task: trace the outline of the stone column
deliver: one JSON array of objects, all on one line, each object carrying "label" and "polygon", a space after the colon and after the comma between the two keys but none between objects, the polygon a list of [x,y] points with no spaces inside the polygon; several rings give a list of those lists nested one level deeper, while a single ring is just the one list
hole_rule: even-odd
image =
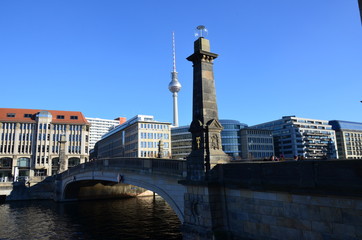
[{"label": "stone column", "polygon": [[67,161],[65,152],[66,150],[66,135],[61,135],[61,140],[59,142],[59,173],[66,171],[68,168],[68,161]]},{"label": "stone column", "polygon": [[186,59],[193,63],[193,119],[189,130],[192,134],[192,150],[190,154],[187,158],[187,180],[180,182],[187,187],[187,192],[184,197],[185,205],[185,217],[182,229],[184,240],[193,239],[207,240],[212,239],[229,239],[228,235],[227,226],[224,221],[223,212],[225,212],[223,201],[223,188],[215,183],[211,183],[210,174],[213,167],[218,164],[230,162],[230,157],[222,151],[221,136],[221,132],[223,128],[218,119],[218,113],[215,89],[213,69],[213,61],[218,55],[210,52],[210,44],[208,39],[201,37],[194,42],[194,53]]},{"label": "stone column", "polygon": [[192,134],[192,151],[187,159],[188,173],[188,179],[194,181],[204,180],[207,175],[207,172],[219,163],[225,163],[230,161],[229,156],[223,152],[221,142],[221,132],[223,128],[218,119],[218,111],[217,107],[213,69],[213,61],[218,55],[210,52],[210,45],[209,40],[201,37],[194,42],[194,53],[186,59],[193,62],[193,119],[189,130]]}]

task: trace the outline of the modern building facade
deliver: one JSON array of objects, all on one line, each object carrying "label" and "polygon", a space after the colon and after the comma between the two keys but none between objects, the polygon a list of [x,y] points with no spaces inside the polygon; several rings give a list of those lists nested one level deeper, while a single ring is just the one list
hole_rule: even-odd
[{"label": "modern building facade", "polygon": [[[226,153],[234,160],[241,159],[241,148],[240,129],[248,126],[236,120],[226,120],[220,119],[219,121],[224,129],[221,132],[222,149]],[[191,153],[192,147],[192,135],[189,131],[189,125],[185,126],[177,127],[171,129],[172,149],[172,159],[185,159]]]},{"label": "modern building facade", "polygon": [[268,130],[260,129],[249,128],[245,128],[240,130],[241,144],[242,151],[241,152],[241,159],[254,160],[268,159],[272,156],[274,156],[274,144],[273,140],[272,131]]},{"label": "modern building facade", "polygon": [[340,159],[362,159],[362,123],[345,121],[332,120],[328,122],[332,127],[333,130],[335,130],[336,134],[338,154]]},{"label": "modern building facade", "polygon": [[49,176],[63,170],[84,162],[88,161],[89,143],[89,124],[81,112],[45,110],[21,109],[0,108],[0,179],[3,180],[20,177]]},{"label": "modern building facade", "polygon": [[252,128],[271,130],[273,133],[275,154],[279,157],[292,158],[296,155],[308,159],[331,159],[338,158],[335,132],[330,124],[326,120],[322,120],[303,118],[292,116],[285,116],[281,119],[252,126]]},{"label": "modern building facade", "polygon": [[89,138],[89,148],[91,151],[94,147],[97,141],[99,141],[102,137],[105,134],[110,130],[115,127],[119,125],[124,123],[126,120],[126,118],[122,117],[117,118],[113,120],[97,118],[93,118],[87,117],[86,118],[90,125]]},{"label": "modern building facade", "polygon": [[240,123],[240,122],[236,120],[221,119],[219,120],[224,129],[221,131],[222,147],[223,151],[229,155],[234,160],[240,160],[242,155],[241,138],[241,134],[240,130],[248,126],[246,125],[248,124]]},{"label": "modern building facade", "polygon": [[95,150],[98,159],[102,158],[121,157],[153,158],[160,157],[167,158],[171,158],[171,134],[170,127],[171,123],[161,122],[155,121],[153,116],[143,115],[137,115],[124,123],[116,127],[103,136],[101,140],[96,143]]}]

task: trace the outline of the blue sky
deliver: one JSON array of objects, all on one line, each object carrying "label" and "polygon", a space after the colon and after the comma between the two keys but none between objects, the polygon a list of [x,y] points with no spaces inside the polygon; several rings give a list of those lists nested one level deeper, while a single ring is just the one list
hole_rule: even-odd
[{"label": "blue sky", "polygon": [[192,99],[192,64],[185,59],[193,53],[194,30],[197,25],[205,25],[209,31],[208,38],[211,44],[211,51],[220,55],[213,63],[220,119],[234,119],[250,125],[278,119],[285,115],[328,120],[345,120],[362,122],[362,27],[359,14],[357,0],[225,0],[184,0],[180,1],[154,0],[123,1],[119,0],[1,0],[0,5],[0,58],[1,108],[20,108],[81,111],[85,116],[111,119],[121,116],[130,118],[137,114],[155,115],[156,120],[172,122],[172,96],[167,87],[171,79],[172,63],[172,31],[176,34],[176,63],[182,88],[179,94],[179,121],[181,126],[191,123]]}]

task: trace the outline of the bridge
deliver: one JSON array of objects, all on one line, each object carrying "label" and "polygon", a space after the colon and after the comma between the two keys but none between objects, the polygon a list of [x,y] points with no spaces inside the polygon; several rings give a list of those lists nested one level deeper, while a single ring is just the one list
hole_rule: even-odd
[{"label": "bridge", "polygon": [[180,160],[137,158],[113,158],[94,161],[81,164],[57,175],[55,182],[55,192],[54,201],[63,201],[76,200],[80,190],[83,187],[92,186],[98,183],[102,183],[105,185],[113,185],[122,182],[122,183],[137,186],[154,192],[161,196],[171,207],[178,216],[182,223],[184,219],[184,195],[186,191],[186,187],[177,182],[186,178],[186,162]]},{"label": "bridge", "polygon": [[184,239],[300,239],[321,239],[329,237],[335,239],[362,239],[362,160],[315,160],[272,162],[246,162],[222,164],[216,165],[209,173],[207,179],[200,181],[193,181],[186,178],[187,162],[181,160],[128,158],[116,158],[99,160],[82,164],[58,175],[55,182],[56,186],[55,201],[75,200],[80,187],[93,185],[100,182],[106,184],[115,184],[119,182],[135,185],[155,192],[165,199],[181,220]]}]

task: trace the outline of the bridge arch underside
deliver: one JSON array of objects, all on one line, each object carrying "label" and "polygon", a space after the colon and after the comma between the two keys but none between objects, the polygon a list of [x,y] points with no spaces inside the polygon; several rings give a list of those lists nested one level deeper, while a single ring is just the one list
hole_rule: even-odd
[{"label": "bridge arch underside", "polygon": [[117,183],[115,182],[106,181],[98,180],[83,180],[79,181],[73,181],[67,184],[65,189],[64,190],[64,200],[77,200],[81,198],[80,196],[81,194],[81,189],[83,189],[89,187],[93,187],[98,184],[102,184],[104,186],[113,186]]},{"label": "bridge arch underside", "polygon": [[125,171],[119,172],[96,172],[94,171],[89,173],[81,173],[63,178],[62,197],[63,201],[72,200],[77,200],[80,192],[81,188],[94,186],[100,183],[105,186],[112,186],[119,183],[128,184],[149,190],[156,193],[166,201],[178,216],[182,223],[184,220],[184,194],[186,190],[184,186],[178,183],[178,179],[174,177],[161,176],[152,174],[129,172]]}]

